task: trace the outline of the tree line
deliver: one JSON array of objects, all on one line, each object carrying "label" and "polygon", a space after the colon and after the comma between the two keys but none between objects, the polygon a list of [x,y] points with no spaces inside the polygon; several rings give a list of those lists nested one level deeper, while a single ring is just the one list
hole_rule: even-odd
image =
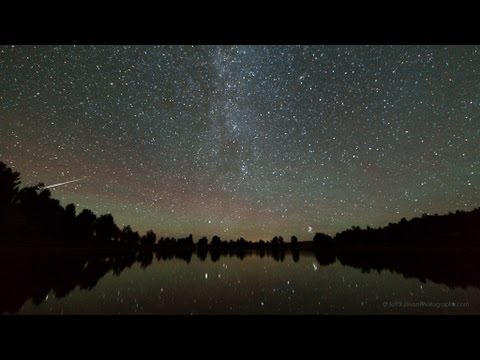
[{"label": "tree line", "polygon": [[51,192],[42,182],[36,185],[21,188],[20,173],[14,171],[4,163],[0,161],[0,235],[6,243],[64,243],[106,246],[107,245],[120,245],[130,248],[159,248],[171,249],[178,248],[188,250],[198,249],[199,253],[227,249],[233,247],[240,249],[269,249],[291,247],[296,248],[299,240],[293,235],[288,245],[281,236],[276,236],[270,241],[251,242],[241,238],[229,241],[221,240],[219,236],[213,236],[210,242],[205,236],[195,243],[191,234],[185,238],[163,237],[158,238],[153,230],[149,230],[142,236],[128,225],[120,229],[116,224],[111,214],[97,215],[89,209],[84,209],[77,215],[76,206],[72,203],[63,207],[58,200],[51,197]]},{"label": "tree line", "polygon": [[309,248],[368,247],[377,247],[446,246],[476,245],[480,239],[480,207],[469,212],[459,211],[445,215],[427,215],[409,220],[403,218],[400,222],[375,229],[368,227],[364,229],[355,226],[350,229],[337,233],[334,237],[321,233],[316,233],[311,242],[299,242],[296,236],[292,236],[287,243],[282,236],[276,236],[269,241],[252,242],[242,238],[226,241],[214,235],[210,241],[204,236],[195,243],[191,234],[185,238],[159,237],[151,229],[142,236],[128,225],[120,229],[116,224],[111,214],[97,215],[88,209],[83,209],[78,215],[74,204],[69,204],[63,207],[58,200],[51,197],[51,192],[43,183],[21,188],[20,173],[14,171],[4,163],[0,161],[0,236],[3,244],[33,244],[62,243],[79,244],[91,246],[114,246],[133,249],[176,249],[183,250],[187,253],[196,250],[203,257],[209,251],[215,254],[233,249],[273,251],[289,248],[295,251]]}]

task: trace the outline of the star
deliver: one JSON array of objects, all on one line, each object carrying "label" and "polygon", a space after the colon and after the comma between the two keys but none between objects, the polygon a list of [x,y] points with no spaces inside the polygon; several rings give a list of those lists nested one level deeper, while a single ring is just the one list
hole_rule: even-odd
[{"label": "star", "polygon": [[377,227],[424,214],[474,209],[480,202],[480,172],[478,120],[480,113],[478,94],[478,46],[348,46],[324,45],[144,46],[27,46],[0,46],[0,160],[22,173],[22,184],[56,184],[87,177],[96,181],[80,181],[51,190],[63,206],[78,203],[77,213],[88,208],[98,215],[111,213],[117,224],[128,224],[141,233],[153,229],[159,236],[194,237],[221,235],[223,240],[242,237],[254,241],[296,235],[299,241],[312,240],[314,228],[331,235],[354,226]]}]

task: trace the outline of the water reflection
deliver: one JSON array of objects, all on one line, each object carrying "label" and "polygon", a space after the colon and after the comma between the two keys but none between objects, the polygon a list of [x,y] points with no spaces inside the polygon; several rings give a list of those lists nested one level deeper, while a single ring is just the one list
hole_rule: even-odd
[{"label": "water reflection", "polygon": [[[137,265],[142,269],[146,269],[154,263],[161,261],[159,265],[167,267],[169,262],[180,262],[190,264],[194,256],[198,259],[195,264],[210,262],[213,268],[225,267],[231,261],[235,259],[242,260],[247,267],[246,259],[254,257],[258,259],[251,271],[256,271],[258,279],[264,276],[261,264],[266,262],[268,258],[277,262],[282,269],[282,274],[286,276],[297,267],[300,273],[301,257],[314,257],[313,270],[327,268],[333,264],[358,269],[366,275],[373,271],[379,273],[385,270],[403,275],[406,278],[415,278],[425,283],[427,280],[453,288],[472,286],[480,289],[480,255],[474,251],[467,252],[453,251],[449,252],[441,251],[436,252],[419,250],[413,251],[342,251],[320,250],[316,252],[292,251],[283,248],[263,249],[259,251],[242,249],[236,250],[215,249],[208,251],[200,246],[196,252],[185,250],[169,251],[162,249],[155,251],[104,253],[87,253],[79,251],[62,251],[39,254],[4,250],[0,259],[0,286],[2,295],[0,299],[0,313],[18,313],[27,301],[31,300],[34,305],[41,305],[51,292],[57,298],[65,298],[75,289],[92,290],[105,275],[110,272],[115,276],[121,276],[125,270]],[[311,282],[312,291],[320,292]],[[338,282],[342,281],[341,276],[336,275]],[[237,286],[243,286],[239,277]],[[178,276],[173,272],[170,276]],[[207,272],[204,279],[208,278]],[[287,264],[286,258],[290,258]]]}]

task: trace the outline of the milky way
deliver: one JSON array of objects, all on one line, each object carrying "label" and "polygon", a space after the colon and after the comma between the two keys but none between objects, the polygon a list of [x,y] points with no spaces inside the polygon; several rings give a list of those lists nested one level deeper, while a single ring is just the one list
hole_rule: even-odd
[{"label": "milky way", "polygon": [[80,178],[84,180],[53,188],[51,193],[65,205],[73,201],[79,209],[90,208],[97,214],[112,213],[119,225],[128,224],[142,232],[151,228],[162,236],[181,236],[193,233],[195,237],[218,234],[223,238],[271,239],[274,235],[297,235],[300,240],[312,239],[312,232],[334,233],[353,226],[378,226],[427,213],[441,213],[480,206],[480,48],[471,46],[63,46],[0,46],[0,159],[21,173],[24,185],[61,183]]}]

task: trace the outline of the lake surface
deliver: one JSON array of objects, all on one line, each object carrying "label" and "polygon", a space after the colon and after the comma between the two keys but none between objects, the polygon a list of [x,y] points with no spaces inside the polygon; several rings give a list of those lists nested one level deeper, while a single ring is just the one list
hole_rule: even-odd
[{"label": "lake surface", "polygon": [[91,257],[67,255],[37,256],[2,257],[0,311],[5,314],[217,314],[432,314],[480,314],[480,289],[476,286],[451,286],[413,277],[406,278],[401,274],[385,270],[367,270],[341,264],[338,258],[326,263],[310,252],[301,253],[295,258],[288,252],[279,258],[250,253],[245,256],[222,256],[214,262],[210,256],[202,260],[195,254],[183,258],[175,257],[167,259],[149,254],[122,257],[102,256]]}]

